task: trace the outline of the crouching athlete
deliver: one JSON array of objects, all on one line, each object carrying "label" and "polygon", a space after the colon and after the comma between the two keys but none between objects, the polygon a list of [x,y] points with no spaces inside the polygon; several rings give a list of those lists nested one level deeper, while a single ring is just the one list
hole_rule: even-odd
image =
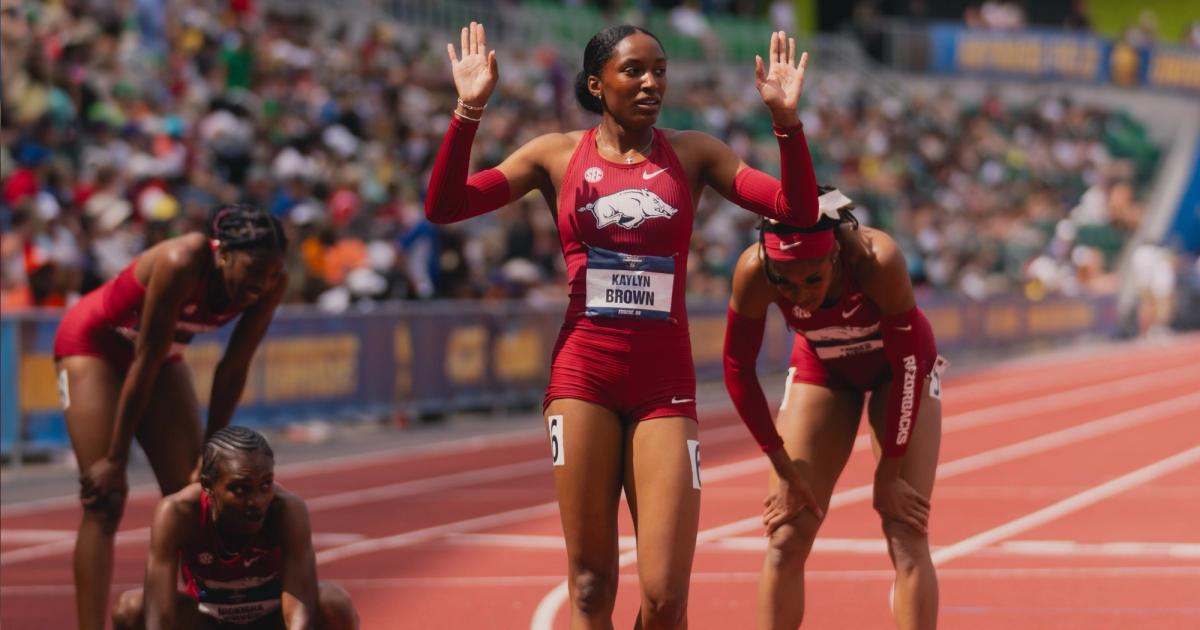
[{"label": "crouching athlete", "polygon": [[[162,499],[154,515],[144,589],[126,591],[112,613],[116,630],[148,628],[208,629],[223,628],[343,630],[358,628],[358,618],[348,593],[335,583],[318,583],[307,508],[301,498],[274,484],[274,455],[263,435],[244,427],[230,426],[217,431],[204,445],[200,481]],[[185,589],[182,593],[175,586],[181,570]]]}]

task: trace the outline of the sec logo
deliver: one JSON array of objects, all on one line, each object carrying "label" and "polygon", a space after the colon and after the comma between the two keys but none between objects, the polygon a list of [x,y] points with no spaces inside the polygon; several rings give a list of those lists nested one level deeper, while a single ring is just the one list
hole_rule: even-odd
[{"label": "sec logo", "polygon": [[595,183],[600,181],[603,177],[603,171],[598,167],[591,167],[586,170],[584,174],[584,179],[590,183]]}]

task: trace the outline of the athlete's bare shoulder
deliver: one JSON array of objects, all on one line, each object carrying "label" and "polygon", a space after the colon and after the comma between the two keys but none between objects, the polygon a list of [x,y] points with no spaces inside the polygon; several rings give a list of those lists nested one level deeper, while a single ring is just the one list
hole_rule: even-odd
[{"label": "athlete's bare shoulder", "polygon": [[844,257],[856,279],[870,295],[889,293],[901,286],[909,286],[907,263],[901,249],[893,238],[885,232],[871,227],[860,227],[856,230],[843,224],[839,229],[839,239]]},{"label": "athlete's bare shoulder", "polygon": [[162,265],[167,271],[193,271],[203,266],[211,255],[210,240],[205,234],[198,232],[192,232],[166,240],[148,249],[140,258],[137,270],[138,280],[146,284],[152,271]]},{"label": "athlete's bare shoulder", "polygon": [[740,255],[735,266],[735,273],[761,274],[763,261],[760,255],[760,248],[757,242],[747,246]]},{"label": "athlete's bare shoulder", "polygon": [[176,492],[163,498],[160,503],[158,518],[166,521],[158,521],[173,527],[180,527],[198,521],[201,508],[201,496],[204,490],[199,483],[193,483]]},{"label": "athlete's bare shoulder", "polygon": [[533,138],[522,147],[522,151],[530,151],[541,157],[555,157],[558,153],[572,151],[582,138],[585,132],[581,130],[565,132],[554,132],[540,135]]},{"label": "athlete's bare shoulder", "polygon": [[709,134],[701,131],[690,130],[660,129],[666,138],[677,151],[689,149],[702,149],[709,148],[721,145],[721,141]]},{"label": "athlete's bare shoulder", "polygon": [[767,282],[763,269],[764,262],[760,254],[760,246],[754,242],[742,252],[736,263],[732,280],[731,303],[739,314],[755,318],[764,316],[766,311],[778,295],[776,289]]}]

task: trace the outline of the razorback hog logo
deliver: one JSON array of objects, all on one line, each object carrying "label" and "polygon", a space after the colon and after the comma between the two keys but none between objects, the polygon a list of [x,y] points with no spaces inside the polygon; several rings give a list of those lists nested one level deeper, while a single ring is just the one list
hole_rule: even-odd
[{"label": "razorback hog logo", "polygon": [[595,214],[598,230],[614,223],[626,229],[635,229],[648,218],[669,218],[678,212],[655,193],[647,189],[627,189],[598,198],[596,201],[578,209],[579,212],[590,211]]}]

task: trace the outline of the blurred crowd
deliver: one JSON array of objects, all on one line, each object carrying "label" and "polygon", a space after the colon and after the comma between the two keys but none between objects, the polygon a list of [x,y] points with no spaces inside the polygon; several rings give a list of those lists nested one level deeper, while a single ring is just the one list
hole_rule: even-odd
[{"label": "blurred crowd", "polygon": [[[966,26],[979,29],[1006,30],[1022,29],[1030,26],[1026,11],[1026,3],[1016,0],[986,0],[978,4],[972,3],[964,10],[963,19]],[[1157,15],[1152,9],[1144,8],[1138,12],[1137,18],[1125,26],[1119,37],[1126,44],[1137,47],[1148,47],[1158,45],[1163,39],[1163,28]],[[1088,0],[1070,0],[1058,26],[1070,31],[1093,32],[1093,24]],[[1166,28],[1175,32],[1169,34],[1177,36],[1182,33],[1180,41],[1184,47],[1200,48],[1200,20],[1194,20],[1186,24],[1167,24]]]},{"label": "blurred crowd", "polygon": [[[114,275],[144,248],[185,230],[204,229],[209,208],[236,201],[259,204],[282,218],[292,240],[290,301],[315,302],[333,311],[386,299],[511,298],[550,303],[562,298],[566,284],[553,218],[541,196],[530,196],[491,215],[454,226],[433,226],[423,219],[423,193],[455,96],[442,38],[387,22],[346,26],[293,9],[273,12],[253,0],[50,0],[39,2],[2,1],[3,116],[0,120],[0,174],[2,181],[0,286],[4,309],[64,305]],[[961,292],[973,298],[1020,290],[1032,295],[1111,289],[1115,256],[1141,218],[1141,190],[1158,158],[1137,121],[1049,93],[1031,106],[1013,107],[995,96],[968,103],[947,92],[876,97],[858,81],[813,70],[802,114],[821,183],[836,184],[860,204],[859,219],[892,231],[905,249],[915,281],[934,290]],[[535,135],[596,124],[573,103],[573,73],[552,48],[500,49],[501,81],[475,143],[475,168],[490,167]],[[727,141],[753,165],[777,173],[777,147],[765,113],[747,72],[672,82],[661,126],[704,129]],[[754,216],[707,192],[701,201],[692,248],[689,291],[695,295],[726,296],[732,262],[755,235]]]}]

